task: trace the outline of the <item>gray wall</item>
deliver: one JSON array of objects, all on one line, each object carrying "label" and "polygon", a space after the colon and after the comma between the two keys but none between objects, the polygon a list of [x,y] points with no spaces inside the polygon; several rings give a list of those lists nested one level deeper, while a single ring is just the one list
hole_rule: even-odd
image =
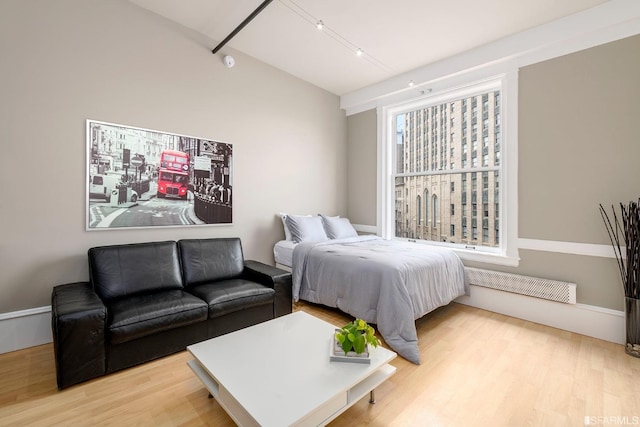
[{"label": "gray wall", "polygon": [[[236,67],[228,70],[210,51],[215,43],[122,0],[3,0],[0,4],[0,126],[3,152],[0,176],[4,191],[0,201],[0,272],[0,314],[49,304],[51,288],[57,284],[88,279],[86,249],[99,245],[198,237],[238,236],[242,239],[245,257],[273,263],[272,245],[284,236],[277,212],[320,212],[344,214],[346,210],[346,121],[338,97],[242,54],[224,48],[236,58]],[[234,146],[234,225],[224,226],[178,227],[85,231],[86,118],[228,142]]]},{"label": "gray wall", "polygon": [[348,141],[347,152],[348,165],[347,172],[347,213],[349,218],[354,224],[369,225],[376,225],[377,179],[377,115],[374,109],[347,117],[347,137]]},{"label": "gray wall", "polygon": [[[609,206],[613,203],[637,200],[640,195],[640,142],[638,138],[638,119],[640,115],[640,54],[640,36],[635,36],[522,68],[519,74],[519,238],[608,245],[609,241],[598,209],[599,203]],[[521,260],[518,269],[468,263],[473,266],[577,283],[577,299],[579,303],[622,310],[623,292],[615,260],[606,258],[520,249]],[[375,110],[347,117],[348,153],[361,149],[376,150]],[[376,216],[375,186],[365,185],[358,189],[350,184],[348,194],[348,214],[355,216],[354,223]],[[350,156],[348,166],[351,174],[354,167],[363,176],[370,176],[376,168],[376,161],[363,165],[357,156]],[[376,157],[368,153],[361,158]],[[364,222],[372,226],[376,222]]]}]

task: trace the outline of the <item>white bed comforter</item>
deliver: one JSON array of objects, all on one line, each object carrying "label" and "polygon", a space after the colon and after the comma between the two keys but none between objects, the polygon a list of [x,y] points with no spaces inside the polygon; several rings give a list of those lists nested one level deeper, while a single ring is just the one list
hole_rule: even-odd
[{"label": "white bed comforter", "polygon": [[468,292],[468,286],[465,277],[463,264],[457,255],[449,249],[404,242],[387,240],[374,236],[360,236],[352,238],[317,242],[304,242],[296,245],[293,255],[293,297],[296,302],[300,299],[337,308],[356,317],[375,324],[387,344],[403,357],[418,365],[420,361],[415,324],[416,319]]}]

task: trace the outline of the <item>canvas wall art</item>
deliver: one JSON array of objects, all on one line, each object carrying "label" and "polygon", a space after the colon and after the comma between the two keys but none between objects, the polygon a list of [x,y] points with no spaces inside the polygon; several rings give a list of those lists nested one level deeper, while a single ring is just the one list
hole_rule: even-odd
[{"label": "canvas wall art", "polygon": [[87,230],[105,230],[123,228],[218,225],[232,223],[233,189],[233,144],[219,141],[92,120],[86,120],[87,164],[86,172]]}]

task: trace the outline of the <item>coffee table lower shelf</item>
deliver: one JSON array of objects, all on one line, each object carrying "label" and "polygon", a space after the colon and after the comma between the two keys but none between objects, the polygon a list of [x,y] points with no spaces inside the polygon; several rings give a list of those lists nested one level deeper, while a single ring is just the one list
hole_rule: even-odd
[{"label": "coffee table lower shelf", "polygon": [[[362,381],[351,388],[344,394],[340,394],[305,417],[299,425],[326,425],[354,404],[369,394],[397,371],[393,365],[384,365]],[[259,426],[258,422],[251,417],[237,401],[207,373],[197,360],[193,359],[187,362],[188,365],[210,393],[239,426]]]}]

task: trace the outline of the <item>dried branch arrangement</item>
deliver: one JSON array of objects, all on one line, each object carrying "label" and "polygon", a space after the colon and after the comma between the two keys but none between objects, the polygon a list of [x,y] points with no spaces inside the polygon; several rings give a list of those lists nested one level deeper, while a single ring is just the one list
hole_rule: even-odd
[{"label": "dried branch arrangement", "polygon": [[625,296],[629,298],[640,298],[640,216],[640,198],[638,202],[630,202],[626,205],[620,202],[620,210],[618,213],[614,205],[612,205],[612,220],[608,214],[604,207],[600,203],[600,211],[606,227],[613,247],[620,272],[624,290]]}]

